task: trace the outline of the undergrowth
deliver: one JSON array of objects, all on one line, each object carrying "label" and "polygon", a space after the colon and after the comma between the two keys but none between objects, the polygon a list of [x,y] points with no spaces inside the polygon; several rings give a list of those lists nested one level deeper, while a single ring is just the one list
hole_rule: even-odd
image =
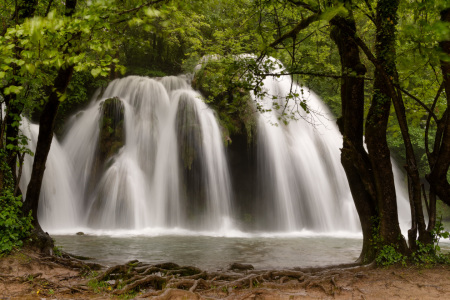
[{"label": "undergrowth", "polygon": [[4,150],[0,150],[0,172],[3,176],[3,187],[0,191],[0,256],[10,253],[15,248],[23,247],[23,242],[30,234],[32,227],[32,220],[31,213],[27,216],[22,216],[22,203],[21,196],[14,196],[14,186],[11,172],[9,167],[6,162],[6,154]]},{"label": "undergrowth", "polygon": [[443,223],[439,220],[437,220],[435,228],[431,231],[432,239],[432,243],[426,244],[416,240],[417,250],[409,256],[404,255],[398,251],[398,247],[394,245],[388,245],[378,246],[382,244],[378,234],[376,234],[373,242],[375,247],[379,247],[375,261],[378,266],[388,266],[398,264],[405,266],[409,263],[417,266],[426,267],[430,267],[439,264],[450,264],[450,255],[448,254],[442,253],[438,242],[442,239],[449,239],[450,233],[444,229]]}]

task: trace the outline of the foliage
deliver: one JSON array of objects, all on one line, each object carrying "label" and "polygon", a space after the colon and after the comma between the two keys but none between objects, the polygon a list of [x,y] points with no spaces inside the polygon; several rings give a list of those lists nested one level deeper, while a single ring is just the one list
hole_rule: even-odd
[{"label": "foliage", "polygon": [[406,266],[406,261],[407,257],[403,254],[399,253],[397,247],[394,245],[384,245],[381,249],[377,255],[376,260],[377,265],[382,266],[387,266],[395,264],[400,263],[403,265],[401,266]]},{"label": "foliage", "polygon": [[0,192],[0,255],[9,253],[12,249],[23,246],[23,241],[28,237],[32,228],[31,224],[32,220],[31,214],[28,216],[23,216],[21,211],[22,203],[21,196],[14,196],[13,193],[14,188],[13,185],[12,176],[9,168],[5,161],[6,154],[0,149],[0,172],[6,177],[4,181],[5,185]]},{"label": "foliage", "polygon": [[77,72],[73,75],[71,80],[68,86],[67,93],[67,97],[61,104],[59,108],[57,117],[56,122],[56,132],[60,133],[63,128],[63,125],[68,118],[72,114],[77,110],[86,105],[94,93],[96,89],[105,87],[109,81],[103,77],[96,77],[95,79],[89,71],[84,71],[82,72]]},{"label": "foliage", "polygon": [[412,254],[411,258],[412,262],[418,265],[423,265],[446,264],[450,264],[450,257],[440,252],[440,248],[439,243],[440,239],[448,239],[450,235],[449,231],[445,231],[442,223],[440,218],[436,223],[435,228],[431,231],[433,243],[429,244],[425,244],[420,242],[421,241],[416,241],[417,247],[417,251]]},{"label": "foliage", "polygon": [[62,247],[58,247],[57,246],[53,247],[53,251],[54,255],[58,257],[62,257],[63,256],[62,251]]},{"label": "foliage", "polygon": [[206,98],[206,102],[214,108],[218,113],[218,117],[222,126],[226,131],[225,136],[241,133],[246,134],[249,142],[252,140],[252,134],[256,125],[255,114],[255,105],[252,100],[250,94],[250,90],[255,88],[246,79],[243,75],[241,69],[243,60],[229,59],[217,59],[213,58],[203,63],[201,69],[196,72],[193,82],[193,86],[197,89],[201,91]]},{"label": "foliage", "polygon": [[8,190],[4,190],[0,198],[0,254],[6,254],[15,248],[23,246],[23,241],[29,236],[30,230],[32,229],[31,220],[32,222],[31,214],[26,217],[22,217],[21,211],[22,203],[21,196],[14,197],[12,192]]},{"label": "foliage", "polygon": [[[439,216],[441,216],[443,221],[450,221],[450,207],[445,204],[440,200],[438,200],[436,204],[436,209],[438,217]],[[450,230],[450,228],[446,228],[449,230]]]},{"label": "foliage", "polygon": [[443,254],[440,250],[439,243],[440,239],[449,239],[450,233],[444,230],[442,222],[440,220],[436,222],[436,227],[431,231],[432,237],[432,243],[429,244],[425,244],[419,241],[416,241],[417,250],[411,253],[409,257],[400,253],[397,245],[382,245],[382,240],[378,234],[375,237],[373,242],[375,246],[374,247],[378,250],[375,262],[380,266],[388,266],[400,263],[403,266],[410,262],[416,265],[423,266],[431,266],[437,264],[450,264],[450,258],[447,254]]},{"label": "foliage", "polygon": [[99,281],[95,279],[93,279],[88,282],[88,287],[92,289],[95,293],[100,293],[106,291],[111,290],[111,285],[104,281]]},{"label": "foliage", "polygon": [[373,224],[372,231],[373,231],[371,243],[372,248],[376,251],[375,263],[379,266],[387,266],[395,264],[400,263],[404,266],[406,265],[406,261],[407,257],[398,251],[398,245],[393,244],[389,244],[389,245],[384,242],[383,238],[380,234],[380,223],[379,218],[372,218],[371,223]]},{"label": "foliage", "polygon": [[[58,95],[61,104],[58,123],[62,124],[68,115],[87,101],[95,88],[104,86],[107,81],[124,75],[159,76],[193,70],[200,57],[216,57],[204,62],[194,78],[194,85],[205,94],[208,104],[217,110],[227,140],[229,135],[245,132],[250,142],[255,124],[254,110],[264,111],[264,107],[252,101],[251,92],[258,97],[271,96],[275,109],[281,109],[283,101],[299,100],[299,95],[294,93],[281,100],[275,95],[266,95],[262,80],[278,68],[278,62],[263,57],[272,56],[281,61],[296,82],[317,92],[338,117],[341,113],[340,89],[342,76],[338,51],[330,37],[330,21],[335,17],[346,17],[351,11],[356,21],[356,34],[367,46],[368,50],[374,52],[377,23],[374,12],[377,1],[317,1],[239,0],[233,2],[222,0],[174,1],[153,1],[135,0],[78,0],[77,10],[70,18],[64,14],[65,1],[48,2],[39,1],[34,16],[22,20],[14,17],[15,5],[0,5],[0,99],[8,106],[9,127],[17,129],[23,114],[36,117],[42,109],[54,87],[58,72],[73,67],[75,71],[65,92]],[[395,84],[410,94],[403,94],[409,133],[413,144],[421,177],[430,172],[428,147],[434,143],[438,119],[442,119],[447,107],[445,93],[437,94],[442,81],[440,61],[448,59],[438,46],[440,41],[450,39],[449,25],[439,21],[439,12],[449,4],[445,0],[401,1],[395,20],[382,20],[393,30],[396,23],[396,48],[387,50],[397,54]],[[406,159],[403,139],[392,108],[388,131],[388,143],[396,159],[403,165]],[[365,80],[366,112],[373,94],[372,81],[376,69],[367,55],[360,56],[368,70]],[[4,150],[15,155],[27,152],[25,138],[19,134],[4,140]],[[379,251],[380,263],[402,262],[395,245],[384,245]],[[19,200],[10,193],[12,186],[1,191],[9,215],[20,212]],[[423,256],[436,251],[436,240],[434,245],[418,245],[417,260],[429,260]],[[422,107],[430,107],[436,98],[436,104],[432,111],[436,118],[430,118],[428,142],[424,139],[429,112]],[[295,31],[296,26],[315,14],[311,7],[317,8],[319,17],[301,30]],[[286,122],[296,117],[283,110],[279,121]],[[308,102],[300,99],[297,106],[308,112]],[[3,208],[1,214],[8,214]]]}]

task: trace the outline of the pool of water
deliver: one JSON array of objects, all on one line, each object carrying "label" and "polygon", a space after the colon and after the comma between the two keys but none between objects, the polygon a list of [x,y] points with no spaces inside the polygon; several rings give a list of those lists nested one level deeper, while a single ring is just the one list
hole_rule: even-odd
[{"label": "pool of water", "polygon": [[270,236],[237,237],[180,235],[143,236],[145,235],[130,236],[87,235],[53,235],[57,245],[67,252],[83,256],[92,257],[95,261],[108,265],[122,263],[134,259],[149,263],[172,262],[182,265],[192,265],[207,270],[217,270],[225,268],[233,262],[248,263],[259,269],[287,268],[324,265],[353,262],[358,258],[363,241],[359,238],[335,238],[327,236],[290,237]]},{"label": "pool of water", "polygon": [[[190,265],[211,271],[223,269],[235,262],[252,264],[256,269],[273,269],[328,265],[354,262],[359,256],[362,245],[362,236],[357,233],[339,233],[322,235],[310,232],[301,232],[285,234],[249,234],[240,232],[222,233],[216,234],[175,230],[151,231],[93,231],[85,230],[85,235],[77,235],[73,233],[51,233],[57,245],[67,252],[92,258],[97,262],[107,265],[112,265],[136,259],[140,261],[152,264],[164,262],[172,262],[182,265]],[[450,243],[443,240],[440,244],[442,251],[450,252]]]}]

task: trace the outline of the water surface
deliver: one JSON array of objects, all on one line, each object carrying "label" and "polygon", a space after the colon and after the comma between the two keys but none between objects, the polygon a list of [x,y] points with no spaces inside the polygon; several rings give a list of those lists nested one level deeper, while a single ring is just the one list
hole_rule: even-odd
[{"label": "water surface", "polygon": [[272,269],[327,265],[354,262],[359,256],[362,243],[361,238],[336,238],[324,236],[298,237],[231,237],[167,235],[159,236],[129,236],[63,235],[55,235],[56,245],[62,246],[63,250],[75,254],[94,258],[97,262],[108,265],[126,262],[133,259],[152,264],[163,262],[172,262],[182,265],[191,265],[210,271],[226,268],[230,264],[235,262],[252,264],[256,269]]}]

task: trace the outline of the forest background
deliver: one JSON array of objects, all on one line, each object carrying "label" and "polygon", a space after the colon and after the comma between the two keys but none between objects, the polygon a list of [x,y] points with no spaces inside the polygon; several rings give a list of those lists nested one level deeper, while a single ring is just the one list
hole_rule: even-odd
[{"label": "forest background", "polygon": [[[360,262],[369,262],[384,253],[393,252],[408,256],[422,251],[435,252],[434,242],[443,234],[437,216],[449,217],[450,118],[448,110],[450,95],[450,42],[449,8],[446,0],[361,1],[339,0],[330,1],[256,0],[141,1],[137,0],[95,1],[74,0],[60,1],[7,1],[0,3],[0,92],[2,109],[0,145],[2,160],[0,176],[1,187],[0,220],[1,252],[7,252],[23,243],[32,229],[34,242],[43,251],[53,248],[52,241],[40,229],[37,214],[40,188],[53,133],[61,134],[64,123],[68,116],[87,103],[95,89],[105,87],[110,80],[127,75],[160,76],[192,72],[202,57],[209,55],[217,58],[203,66],[194,81],[195,86],[204,93],[207,102],[217,111],[226,135],[242,132],[251,137],[247,92],[263,95],[262,79],[268,76],[280,76],[272,73],[274,62],[265,58],[271,56],[280,60],[286,68],[282,74],[290,74],[301,85],[312,89],[327,103],[336,117],[344,139],[342,159],[362,225],[364,241]],[[408,234],[409,245],[399,232],[390,154],[406,171],[405,179],[409,187],[412,212],[412,227]],[[27,148],[27,140],[18,129],[24,116],[41,125],[31,181],[26,192],[17,188],[24,156],[32,154]],[[283,112],[279,124],[299,118],[301,110],[311,112],[306,101],[293,92],[286,100],[273,98],[274,102],[293,101],[295,110]],[[22,206],[22,191],[26,199]],[[254,54],[237,58],[241,54]],[[367,150],[362,146],[365,138]]]}]

